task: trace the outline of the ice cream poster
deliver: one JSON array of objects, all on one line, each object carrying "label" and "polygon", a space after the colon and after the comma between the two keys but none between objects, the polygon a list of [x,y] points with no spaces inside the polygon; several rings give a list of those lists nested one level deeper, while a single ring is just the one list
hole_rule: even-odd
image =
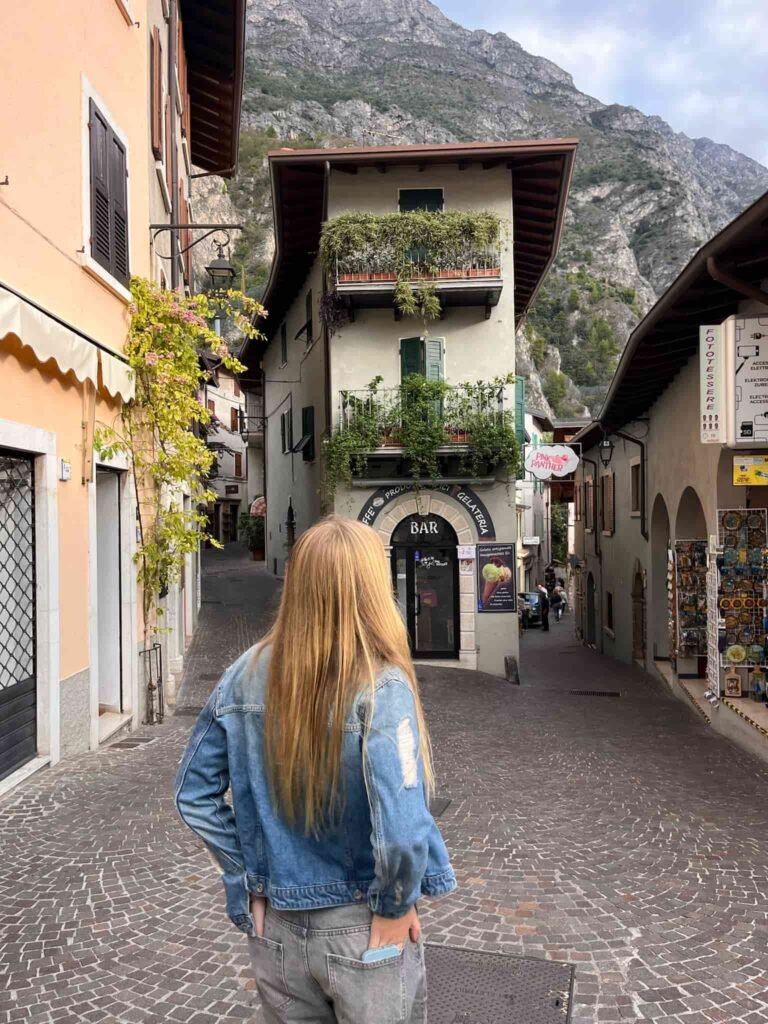
[{"label": "ice cream poster", "polygon": [[514,544],[481,543],[477,545],[476,555],[478,578],[478,612],[516,612],[516,550]]}]

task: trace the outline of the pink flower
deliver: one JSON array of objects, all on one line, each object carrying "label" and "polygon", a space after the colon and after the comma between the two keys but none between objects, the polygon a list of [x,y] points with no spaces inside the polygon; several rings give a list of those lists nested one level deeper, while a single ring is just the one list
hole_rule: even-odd
[{"label": "pink flower", "polygon": [[153,351],[145,353],[145,364],[149,366],[154,366],[158,363],[159,359],[158,353]]}]

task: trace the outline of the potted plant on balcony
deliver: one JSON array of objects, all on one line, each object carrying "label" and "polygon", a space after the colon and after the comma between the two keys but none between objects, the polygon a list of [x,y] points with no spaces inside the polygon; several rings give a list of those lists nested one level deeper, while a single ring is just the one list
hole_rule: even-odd
[{"label": "potted plant on balcony", "polygon": [[241,513],[238,524],[239,531],[243,540],[255,561],[263,561],[265,556],[265,520],[263,516],[252,515],[248,513]]}]

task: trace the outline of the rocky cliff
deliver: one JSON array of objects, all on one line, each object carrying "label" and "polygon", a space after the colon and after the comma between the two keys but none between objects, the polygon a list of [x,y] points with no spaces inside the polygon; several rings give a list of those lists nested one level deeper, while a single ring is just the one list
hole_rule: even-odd
[{"label": "rocky cliff", "polygon": [[551,62],[530,54],[505,34],[468,30],[446,18],[430,0],[249,0],[246,90],[243,119],[250,156],[244,163],[244,179],[233,189],[233,202],[256,223],[239,252],[257,281],[264,279],[260,247],[268,243],[263,153],[275,140],[351,141],[368,144],[569,136],[577,136],[580,145],[561,254],[531,315],[519,351],[520,365],[532,375],[531,390],[538,396],[541,388],[556,414],[580,411],[579,394],[595,411],[630,330],[694,251],[768,187],[768,169],[725,146],[677,133],[661,119],[624,106],[603,104],[577,90],[570,75]]}]

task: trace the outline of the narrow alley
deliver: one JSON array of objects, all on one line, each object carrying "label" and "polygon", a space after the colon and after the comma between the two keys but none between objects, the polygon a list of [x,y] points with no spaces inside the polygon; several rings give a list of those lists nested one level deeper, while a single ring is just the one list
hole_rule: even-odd
[{"label": "narrow alley", "polygon": [[[427,938],[433,942],[567,960],[577,965],[573,1024],[654,1020],[665,1024],[768,1023],[768,916],[763,898],[765,866],[759,855],[768,827],[768,769],[708,729],[703,719],[647,677],[577,646],[569,615],[547,634],[531,631],[523,639],[523,676],[520,688],[484,674],[429,667],[420,671],[436,755],[439,795],[450,802],[439,818],[461,883],[457,894],[423,909]],[[6,975],[0,997],[0,1024],[101,1021],[203,1024],[260,1018],[243,940],[225,919],[216,872],[196,839],[176,818],[171,797],[173,775],[197,709],[228,662],[263,631],[276,597],[276,583],[260,566],[229,554],[207,554],[201,619],[174,717],[96,752],[39,774],[0,800],[0,925],[4,938],[0,968]]]}]

